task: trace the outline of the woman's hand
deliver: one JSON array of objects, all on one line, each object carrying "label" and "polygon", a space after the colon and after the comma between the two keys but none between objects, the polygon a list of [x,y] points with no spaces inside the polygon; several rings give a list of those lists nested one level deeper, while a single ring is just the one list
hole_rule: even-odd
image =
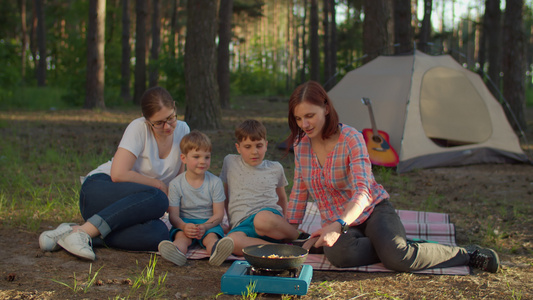
[{"label": "woman's hand", "polygon": [[310,238],[317,237],[319,238],[314,245],[314,247],[318,247],[325,246],[329,247],[333,246],[341,235],[340,230],[340,225],[338,222],[334,222],[321,228],[313,233]]}]

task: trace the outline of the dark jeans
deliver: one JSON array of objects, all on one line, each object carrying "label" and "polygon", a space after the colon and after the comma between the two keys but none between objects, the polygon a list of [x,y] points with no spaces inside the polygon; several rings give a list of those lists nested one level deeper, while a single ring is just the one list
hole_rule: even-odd
[{"label": "dark jeans", "polygon": [[159,242],[169,239],[169,232],[165,223],[160,220],[169,206],[168,197],[160,190],[150,186],[128,182],[112,182],[110,176],[103,174],[94,174],[86,179],[81,188],[80,195],[80,210],[83,218],[98,228],[107,246],[126,250],[141,251],[157,251]]},{"label": "dark jeans", "polygon": [[392,205],[388,200],[384,200],[376,206],[370,217],[361,225],[350,227],[349,231],[341,236],[332,247],[323,247],[325,255],[332,264],[337,267],[357,267],[382,262],[387,269],[403,272],[407,272],[431,268],[449,267],[468,264],[469,256],[464,248],[450,246],[432,243],[407,243],[405,229]]}]

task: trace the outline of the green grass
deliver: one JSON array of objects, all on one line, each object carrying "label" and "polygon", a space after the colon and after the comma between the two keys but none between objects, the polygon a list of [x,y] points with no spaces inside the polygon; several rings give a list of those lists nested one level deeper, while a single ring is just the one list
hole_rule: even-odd
[{"label": "green grass", "polygon": [[102,267],[97,271],[93,274],[92,273],[92,264],[90,264],[89,269],[88,275],[87,276],[87,280],[83,281],[78,281],[77,276],[76,278],[76,273],[73,273],[73,283],[71,284],[66,283],[55,279],[51,279],[52,281],[67,287],[73,291],[75,293],[79,293],[77,292],[83,291],[83,293],[87,293],[91,286],[93,286],[96,282],[96,278],[98,274],[103,267]]},{"label": "green grass", "polygon": [[67,103],[63,102],[62,97],[66,89],[54,87],[37,87],[21,86],[11,91],[0,106],[0,109],[5,110],[10,110],[14,109],[23,110],[51,110],[62,109],[70,107]]},{"label": "green grass", "polygon": [[141,272],[141,273],[135,276],[131,287],[130,292],[127,298],[150,299],[162,299],[166,293],[166,289],[165,285],[166,281],[167,273],[165,273],[156,277],[156,273],[155,271],[157,263],[157,255],[151,254],[150,260],[148,264]]}]

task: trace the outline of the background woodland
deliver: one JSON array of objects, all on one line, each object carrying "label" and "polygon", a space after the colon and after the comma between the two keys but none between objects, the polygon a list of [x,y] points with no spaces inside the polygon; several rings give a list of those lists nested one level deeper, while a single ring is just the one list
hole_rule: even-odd
[{"label": "background woodland", "polygon": [[[140,96],[148,87],[159,85],[168,89],[181,107],[185,107],[185,120],[192,128],[215,129],[221,127],[221,108],[230,108],[232,97],[239,95],[258,95],[272,97],[286,97],[296,85],[310,79],[319,81],[329,90],[345,73],[380,55],[398,55],[411,53],[415,48],[429,54],[450,54],[466,67],[480,73],[498,100],[509,104],[508,111],[516,116],[512,126],[526,128],[524,113],[527,92],[533,89],[533,17],[531,0],[266,0],[80,0],[72,1],[50,0],[0,0],[1,9],[0,16],[0,98],[0,109],[25,109],[29,103],[16,103],[20,94],[32,90],[54,89],[67,107],[103,108],[126,104],[138,104]],[[40,92],[32,101],[39,102]]]}]

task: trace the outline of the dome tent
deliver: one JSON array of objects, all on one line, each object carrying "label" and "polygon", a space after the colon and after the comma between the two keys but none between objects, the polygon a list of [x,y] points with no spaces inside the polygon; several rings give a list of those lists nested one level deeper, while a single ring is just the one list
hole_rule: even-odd
[{"label": "dome tent", "polygon": [[481,163],[501,163],[528,162],[529,160],[520,147],[519,140],[509,123],[501,106],[488,90],[479,75],[462,67],[450,55],[430,56],[416,50],[413,55],[397,56],[381,56],[354,70],[347,73],[339,83],[328,92],[339,114],[340,121],[361,130],[371,127],[369,111],[361,101],[363,97],[371,99],[377,129],[385,131],[390,137],[390,144],[400,156],[396,172],[406,172],[414,169],[449,166],[456,166]]}]

